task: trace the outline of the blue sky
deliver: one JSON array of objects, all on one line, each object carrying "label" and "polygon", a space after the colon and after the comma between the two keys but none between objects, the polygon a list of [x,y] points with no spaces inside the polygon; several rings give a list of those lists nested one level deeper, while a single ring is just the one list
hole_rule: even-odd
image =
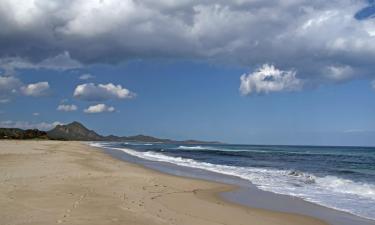
[{"label": "blue sky", "polygon": [[[215,4],[192,1],[151,3],[145,0],[141,6],[133,2],[111,0],[91,5],[79,0],[63,8],[57,0],[51,6],[40,0],[37,5],[17,4],[23,1],[5,1],[0,4],[0,11],[4,9],[2,24],[6,31],[0,31],[0,126],[49,129],[58,122],[67,123],[76,120],[102,134],[133,135],[142,133],[163,138],[217,140],[233,143],[268,144],[359,145],[375,145],[375,68],[373,64],[375,57],[375,23],[373,18],[373,1],[339,1],[340,11],[333,3],[302,1],[298,3],[277,1],[272,5],[254,1],[219,1]],[[102,17],[100,21],[90,17],[93,8],[103,15],[115,6],[124,17]],[[51,21],[59,26],[50,31],[50,25],[40,21]],[[273,14],[265,18],[259,17],[265,9]]]},{"label": "blue sky", "polygon": [[[336,85],[328,85],[296,92],[278,93],[256,96],[242,96],[239,91],[239,74],[245,73],[246,69],[212,65],[203,63],[188,62],[139,61],[116,66],[95,66],[82,71],[78,70],[55,72],[47,70],[29,71],[22,71],[19,76],[25,82],[34,82],[40,80],[47,80],[52,90],[47,96],[35,98],[20,96],[9,103],[2,105],[2,120],[27,121],[34,124],[57,121],[65,123],[75,120],[82,122],[92,129],[104,134],[130,135],[140,133],[175,139],[190,139],[220,140],[235,143],[278,144],[341,144],[350,145],[361,144],[372,145],[375,131],[375,106],[374,102],[375,92],[365,79]],[[128,88],[137,94],[136,98],[123,100],[109,100],[105,103],[116,108],[115,112],[89,114],[82,112],[86,107],[98,103],[82,101],[73,97],[74,90],[77,85],[87,82],[79,79],[80,75],[87,73],[96,76],[89,81],[95,83],[116,83]],[[74,104],[79,108],[71,113],[55,110],[61,104]],[[35,117],[32,113],[40,113]]]}]

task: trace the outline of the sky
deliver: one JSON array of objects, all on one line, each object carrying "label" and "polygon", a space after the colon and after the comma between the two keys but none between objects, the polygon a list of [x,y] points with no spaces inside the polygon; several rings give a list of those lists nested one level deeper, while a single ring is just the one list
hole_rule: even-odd
[{"label": "sky", "polygon": [[0,127],[36,128],[49,131],[55,125],[78,121],[101,134],[131,135],[146,134],[164,138],[214,140],[230,143],[254,144],[345,145],[375,146],[375,5],[374,1],[356,0],[309,1],[305,0],[228,0],[224,1],[166,0],[157,1],[145,0],[69,0],[0,0]]}]

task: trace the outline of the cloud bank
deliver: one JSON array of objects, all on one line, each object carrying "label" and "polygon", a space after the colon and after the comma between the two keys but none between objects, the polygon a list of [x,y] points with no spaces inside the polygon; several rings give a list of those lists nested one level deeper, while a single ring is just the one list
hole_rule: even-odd
[{"label": "cloud bank", "polygon": [[34,62],[29,59],[18,57],[20,56],[8,57],[8,56],[0,58],[0,68],[3,68],[5,70],[5,74],[9,76],[11,75],[15,75],[17,70],[22,69],[20,70],[27,69],[39,69],[60,70],[67,70],[81,68],[83,65],[78,61],[71,58],[69,52],[65,52],[42,60],[38,62]]},{"label": "cloud bank", "polygon": [[6,121],[0,121],[0,127],[7,128],[13,128],[30,129],[49,130],[53,128],[57,125],[61,124],[63,124],[57,121],[51,123],[45,122],[34,123],[23,121],[14,121],[8,120]]},{"label": "cloud bank", "polygon": [[145,0],[113,0],[97,1],[75,0],[70,1],[50,0],[2,0],[0,6],[0,58],[15,67],[72,68],[78,67],[82,64],[101,63],[116,63],[132,59],[147,58],[170,58],[204,60],[237,64],[249,68],[253,68],[269,62],[281,68],[295,68],[299,77],[312,82],[337,82],[365,77],[374,77],[375,65],[372,61],[375,57],[375,23],[373,18],[372,4],[364,0],[353,1],[349,0],[315,1],[273,0],[269,1],[255,0],[217,0],[213,1],[183,0],[178,1],[168,0],[157,1]]}]

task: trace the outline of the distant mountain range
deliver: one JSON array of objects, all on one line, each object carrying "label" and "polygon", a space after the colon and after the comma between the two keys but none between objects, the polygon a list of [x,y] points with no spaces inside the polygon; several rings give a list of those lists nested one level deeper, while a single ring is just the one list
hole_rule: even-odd
[{"label": "distant mountain range", "polygon": [[191,140],[179,141],[168,139],[162,139],[150,136],[143,135],[127,136],[117,136],[113,135],[105,136],[100,135],[94,131],[90,130],[80,123],[75,121],[69,124],[63,125],[58,125],[51,130],[46,132],[35,129],[24,130],[16,128],[0,128],[0,139],[44,139],[55,140],[78,141],[115,141],[138,142],[150,142],[171,143],[194,144],[207,144],[220,143],[218,142],[210,142],[195,140]]}]

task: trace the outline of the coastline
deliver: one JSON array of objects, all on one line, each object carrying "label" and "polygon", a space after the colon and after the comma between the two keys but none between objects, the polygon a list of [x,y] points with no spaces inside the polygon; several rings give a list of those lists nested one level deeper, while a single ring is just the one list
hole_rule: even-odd
[{"label": "coastline", "polygon": [[261,190],[253,184],[248,181],[232,175],[227,175],[220,173],[190,167],[186,167],[163,161],[152,161],[134,156],[132,148],[115,148],[99,145],[95,142],[92,146],[97,147],[113,157],[122,160],[126,162],[130,162],[161,173],[182,177],[190,178],[212,182],[218,182],[224,184],[235,186],[234,190],[219,193],[220,197],[231,202],[252,208],[263,209],[267,210],[297,214],[317,218],[331,225],[375,225],[375,221],[352,214],[352,213],[329,207],[297,197],[288,195]]},{"label": "coastline", "polygon": [[230,202],[220,197],[222,192],[226,192],[238,188],[231,185],[170,175],[148,169],[138,165],[116,159],[105,153],[83,143],[75,142],[43,141],[0,141],[0,160],[1,181],[0,190],[0,224],[7,224],[117,224],[248,224],[323,225],[328,223],[311,217],[291,213],[277,212],[269,210],[253,208]]}]

